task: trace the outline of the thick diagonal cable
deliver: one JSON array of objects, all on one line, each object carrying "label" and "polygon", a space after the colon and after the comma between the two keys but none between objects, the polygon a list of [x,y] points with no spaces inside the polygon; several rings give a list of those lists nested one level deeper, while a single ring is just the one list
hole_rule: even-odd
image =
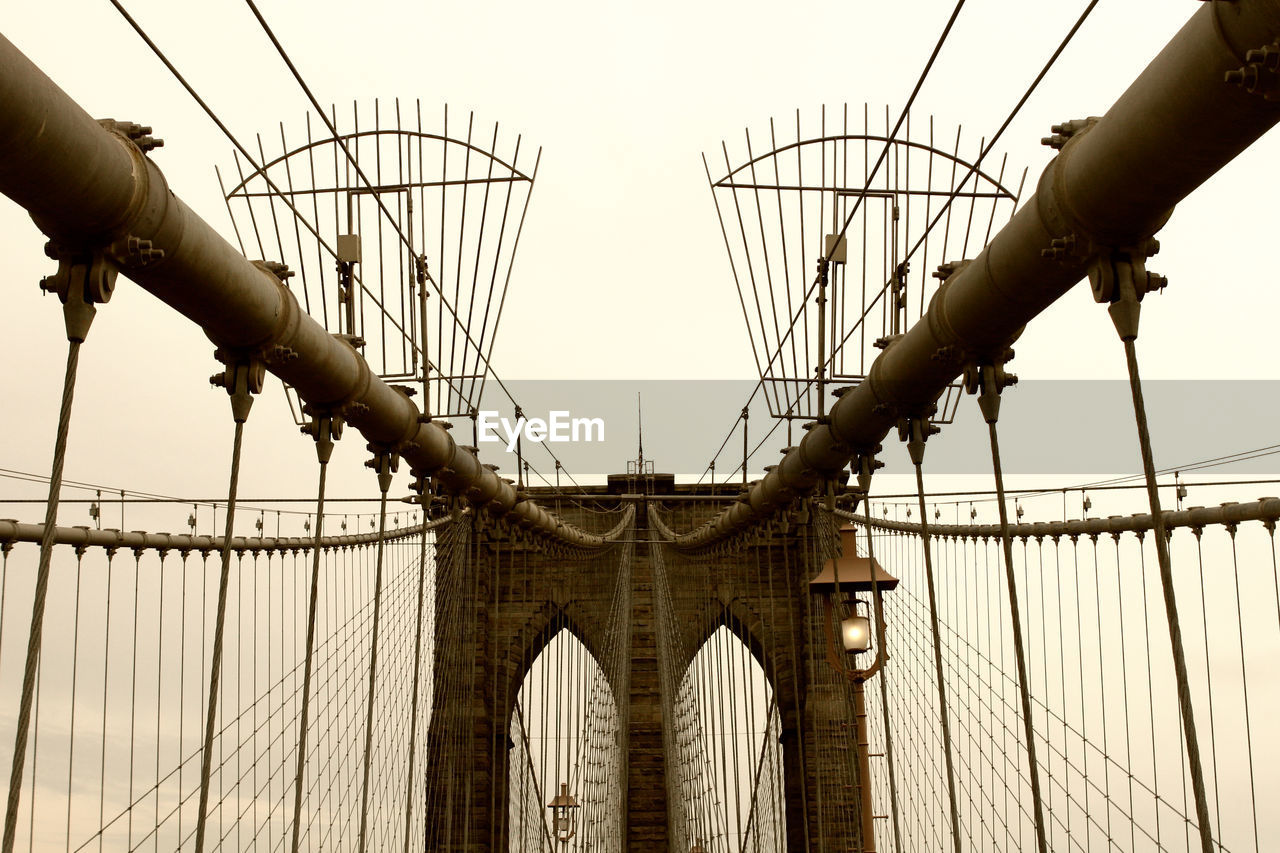
[{"label": "thick diagonal cable", "polygon": [[385,547],[386,513],[387,494],[391,483],[390,454],[378,453],[375,457],[375,463],[378,467],[378,476],[381,497],[379,511],[379,535],[376,554],[372,632],[370,647],[368,687],[361,794],[360,829],[358,850],[362,853],[367,849],[368,809],[368,792],[374,718],[378,646],[382,596],[382,578]]},{"label": "thick diagonal cable", "polygon": [[[266,173],[264,169],[257,166],[257,161],[244,145],[240,142],[213,110],[202,98],[140,25],[128,12],[118,0],[108,0],[178,82],[188,93],[240,153],[263,177],[268,186],[290,210],[298,220],[317,241],[331,256],[336,257],[336,253],[330,244],[319,233],[315,226],[305,217]],[[446,308],[469,342],[479,352],[483,352],[478,343],[470,337],[469,330],[462,326],[461,319],[444,295],[436,281],[428,273],[427,277],[440,295],[442,305]],[[494,380],[511,402],[516,403],[515,397],[493,368],[490,359],[492,347],[490,347],[490,354],[481,356],[486,371],[492,375]],[[362,281],[361,288],[381,309],[382,305]],[[426,358],[427,354],[414,340],[410,344]],[[335,140],[341,147],[343,143],[330,123],[329,128],[335,135]],[[545,443],[541,445],[554,459],[558,459]],[[329,124],[324,111],[317,106],[319,114]],[[404,334],[404,330],[393,318],[391,322]],[[279,46],[272,33],[268,30],[274,42]],[[352,160],[354,166],[359,172],[359,167]],[[453,383],[449,380],[448,384],[453,388]],[[299,76],[299,82],[306,88]],[[368,180],[362,173],[368,187]],[[461,389],[454,388],[459,394]],[[313,97],[311,102],[316,103]]]},{"label": "thick diagonal cable", "polygon": [[[1085,8],[994,134],[982,147],[977,158],[969,167],[964,176],[948,195],[946,200],[904,257],[904,262],[910,260],[926,241],[933,229],[948,211],[955,200],[973,175],[979,172],[982,163],[1008,128],[1098,4],[1099,0],[1091,0]],[[885,282],[870,305],[865,306],[861,321],[885,292],[891,282]],[[851,330],[833,349],[830,359],[834,360],[836,354],[853,334]],[[852,218],[852,213],[846,223],[846,229]]]},{"label": "thick diagonal cable", "polygon": [[243,435],[244,421],[237,418],[235,426],[221,560],[218,597],[211,659],[210,680],[202,754],[195,848],[196,853],[203,853],[206,836],[208,803],[213,753],[212,747],[217,718],[227,598],[231,560],[231,543],[235,513]]},{"label": "thick diagonal cable", "polygon": [[[907,100],[894,127],[885,140],[885,144],[872,167],[868,172],[865,182],[830,249],[826,251],[820,259],[820,268],[829,262],[857,213],[880,168],[896,141],[896,137],[951,31],[966,0],[958,0]],[[779,341],[778,349],[770,357],[765,370],[771,369],[774,359],[781,355],[786,338],[790,338],[799,317],[799,312],[793,316],[786,333]],[[821,273],[813,279],[800,302],[800,314],[806,310],[807,301],[821,278]],[[800,397],[816,380],[810,380],[797,395],[796,401],[789,406],[788,413],[799,403]],[[751,398],[764,385],[763,370],[757,388],[752,391]],[[831,361],[824,356],[824,363]],[[753,290],[755,286],[753,275],[752,280]],[[251,4],[253,0],[245,0]]]},{"label": "thick diagonal cable", "polygon": [[908,444],[916,476],[918,505],[921,517],[921,541],[924,558],[930,614],[930,620],[943,744],[948,790],[952,839],[955,853],[962,853],[955,775],[939,626],[939,621],[930,536],[925,502],[922,466],[924,447],[924,430],[928,427],[922,419],[912,419],[909,426],[913,434]]},{"label": "thick diagonal cable", "polygon": [[319,545],[323,530],[325,493],[328,457],[324,451],[326,446],[331,454],[332,441],[328,433],[331,421],[327,418],[321,418],[316,423],[316,434],[319,469],[316,515],[316,545],[314,549],[311,582],[309,598],[303,685],[299,723],[293,821],[290,851],[295,853],[299,850],[303,785],[306,761],[306,745],[309,711],[310,687],[313,671],[313,660],[319,580],[322,551]]},{"label": "thick diagonal cable", "polygon": [[1042,853],[1047,853],[1047,846],[1043,800],[1036,754],[1035,733],[1021,617],[1014,566],[1012,541],[1007,510],[997,427],[1000,389],[999,371],[990,366],[981,368],[984,374],[980,400],[981,409],[988,426],[993,472],[997,494],[1003,557],[1005,565],[1008,600],[1026,743],[1026,751],[1038,850]]},{"label": "thick diagonal cable", "polygon": [[[858,195],[831,247],[822,256],[823,263],[829,263],[858,211],[878,172],[897,139],[897,134],[909,115],[915,100],[930,72],[964,5],[967,0],[958,0],[913,89],[901,111],[898,119],[888,137],[882,150],[868,174],[862,190]],[[815,278],[815,286],[820,276]]]},{"label": "thick diagonal cable", "polygon": [[44,530],[41,541],[26,659],[23,676],[4,825],[3,853],[12,853],[15,842],[26,754],[36,689],[37,672],[43,637],[43,622],[48,590],[57,514],[80,350],[83,340],[70,339],[50,478]]},{"label": "thick diagonal cable", "polygon": [[[337,258],[336,251],[265,171],[265,167],[260,167],[256,159],[201,97],[136,20],[129,13],[118,0],[108,0],[179,83],[221,131],[255,171],[262,176],[268,187],[294,215],[330,256]],[[425,360],[429,360],[429,354],[422,350],[416,341],[409,339],[406,330],[393,318],[389,317],[384,307],[374,294],[357,278],[362,289],[375,303],[396,329],[409,340],[410,345],[420,353]],[[460,320],[429,273],[428,278],[436,288],[442,302],[460,325]],[[452,381],[446,380],[446,384],[461,394],[460,389],[453,386]],[[328,122],[322,109],[319,114]],[[485,365],[489,370],[489,361],[486,356]]]},{"label": "thick diagonal cable", "polygon": [[[247,5],[323,122],[354,171],[366,188],[372,191],[376,187],[368,177],[326,113],[253,0],[245,0]],[[425,277],[434,286],[443,306],[447,309],[466,339],[475,349],[484,362],[486,370],[491,370],[488,357],[483,355],[483,348],[471,338],[469,323],[465,326],[453,305],[447,300],[444,291],[429,272],[425,272]],[[412,244],[377,192],[373,192],[372,197],[382,214],[390,224],[402,243],[411,251]]]},{"label": "thick diagonal cable", "polygon": [[[922,245],[972,175],[978,172],[983,161],[1035,91],[1095,8],[1099,0],[1091,0],[1012,109],[998,130],[984,146],[962,181],[954,189],[944,204],[903,259],[908,261]],[[850,331],[833,349],[828,360],[829,364],[854,332]],[[816,277],[807,290],[804,298],[800,303],[803,308],[817,284]],[[789,338],[800,315],[796,313],[783,339]],[[843,236],[857,210],[856,206],[840,232]],[[763,385],[763,378],[757,382],[748,403],[752,400]],[[881,297],[890,283],[886,282],[877,294],[875,300]],[[752,452],[752,456],[773,433],[773,429]],[[732,435],[732,428],[720,450],[713,458],[717,458]],[[806,382],[803,390],[808,390],[817,380],[811,379]],[[766,370],[772,367],[773,361],[777,356],[776,352],[769,360]],[[890,145],[896,136],[896,131],[888,137]],[[863,191],[864,196],[870,185],[870,178]],[[873,305],[864,307],[864,317]],[[791,413],[793,407],[789,408],[787,414]],[[852,330],[858,329],[856,323]]]}]

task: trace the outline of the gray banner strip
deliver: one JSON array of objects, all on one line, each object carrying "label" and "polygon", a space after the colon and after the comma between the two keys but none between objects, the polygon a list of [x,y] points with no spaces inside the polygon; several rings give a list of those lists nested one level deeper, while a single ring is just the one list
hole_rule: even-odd
[{"label": "gray banner strip", "polygon": [[[622,472],[638,456],[640,440],[638,403],[643,409],[643,454],[661,472],[700,476],[731,430],[735,430],[717,461],[717,480],[731,479],[743,456],[739,413],[757,383],[750,380],[518,380],[506,382],[529,420],[561,422],[556,436],[546,435],[543,448],[529,437],[531,423],[523,426],[525,457],[549,480],[554,472],[551,450],[572,474],[597,475]],[[1005,473],[1034,475],[1129,474],[1141,471],[1129,389],[1125,380],[1026,380],[1006,391],[999,424]],[[1280,444],[1280,380],[1157,380],[1144,383],[1158,467],[1166,469]],[[989,473],[990,463],[985,427],[972,398],[961,399],[953,421],[929,441],[925,470],[932,474],[972,475]],[[488,385],[481,408],[491,412],[489,438],[479,444],[482,460],[498,464],[504,475],[515,477],[515,453],[506,451],[510,431],[516,428],[512,405],[495,385]],[[1280,453],[1268,451],[1212,468],[1215,473],[1266,475],[1280,473]],[[788,440],[787,424],[782,423],[753,458],[749,470],[753,476],[780,459]],[[777,424],[762,392],[751,403],[748,427],[752,448]],[[909,473],[905,451],[889,444],[882,455],[889,473]],[[470,444],[473,425],[465,418],[455,420],[454,438]],[[792,444],[804,434],[800,420],[791,423]],[[590,429],[582,422],[573,441],[573,420],[595,420]]]}]

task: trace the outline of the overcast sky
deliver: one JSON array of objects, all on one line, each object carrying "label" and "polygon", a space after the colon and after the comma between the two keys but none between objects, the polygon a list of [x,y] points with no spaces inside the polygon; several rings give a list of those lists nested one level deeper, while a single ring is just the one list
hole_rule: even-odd
[{"label": "overcast sky", "polygon": [[[951,10],[951,2],[884,3],[513,3],[261,2],[261,8],[322,103],[419,98],[428,116],[444,105],[523,134],[543,155],[493,364],[512,378],[751,378],[754,368],[700,156],[752,130],[766,134],[769,120],[815,119],[820,105],[898,112]],[[130,283],[122,283],[110,305],[102,309],[84,353],[67,477],[139,489],[210,497],[225,491],[225,463],[231,427],[227,403],[206,385],[214,367],[208,342],[194,327]],[[1140,344],[1145,375],[1153,378],[1276,377],[1270,346],[1279,299],[1274,269],[1274,183],[1280,140],[1273,132],[1183,204],[1161,236],[1164,249],[1151,266],[1171,278],[1168,292],[1147,302]],[[212,168],[231,165],[231,147],[105,0],[53,0],[5,8],[3,33],[91,114],[151,124],[167,145],[153,155],[179,196],[230,239],[231,229]],[[128,8],[238,136],[302,129],[306,100],[243,3],[219,0],[196,4],[130,0]],[[975,139],[994,131],[1085,5],[969,0],[912,113]],[[42,238],[21,209],[3,200],[0,219],[6,253],[5,309],[0,314],[0,363],[5,364],[6,441],[0,467],[47,473],[65,348],[58,306],[38,293],[37,281],[53,267],[41,254]],[[1199,5],[1191,2],[1103,0],[1002,141],[1013,169],[1029,168],[1032,183],[1052,154],[1038,143],[1054,122],[1103,112]],[[1019,344],[1016,371],[1025,378],[1123,377],[1123,356],[1104,311],[1079,287],[1032,325]],[[256,405],[246,448],[246,493],[311,493],[311,443],[293,435],[278,386]],[[363,442],[344,442],[336,488],[370,492],[372,476],[362,472]],[[692,437],[714,449],[737,414],[700,412]]]}]

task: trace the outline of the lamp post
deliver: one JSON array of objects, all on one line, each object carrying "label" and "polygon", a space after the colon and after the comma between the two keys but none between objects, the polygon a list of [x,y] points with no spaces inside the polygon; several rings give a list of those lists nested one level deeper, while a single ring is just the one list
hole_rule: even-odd
[{"label": "lamp post", "polygon": [[[869,741],[865,701],[865,683],[881,669],[887,657],[883,642],[878,644],[873,661],[867,666],[861,666],[858,656],[872,650],[872,619],[857,609],[870,607],[868,601],[859,598],[858,593],[867,593],[873,601],[879,636],[884,637],[883,592],[897,588],[898,579],[889,574],[873,558],[857,556],[855,527],[848,525],[839,529],[843,554],[827,561],[820,573],[809,582],[810,592],[823,597],[826,625],[827,659],[833,668],[852,682],[859,779],[856,788],[861,819],[862,853],[875,853],[873,816],[869,780]],[[837,649],[836,618],[839,622],[840,649]]]},{"label": "lamp post", "polygon": [[568,784],[561,782],[559,794],[548,803],[547,808],[552,812],[552,821],[553,833],[557,841],[565,844],[576,835],[578,812],[581,807],[577,800],[568,793]]}]

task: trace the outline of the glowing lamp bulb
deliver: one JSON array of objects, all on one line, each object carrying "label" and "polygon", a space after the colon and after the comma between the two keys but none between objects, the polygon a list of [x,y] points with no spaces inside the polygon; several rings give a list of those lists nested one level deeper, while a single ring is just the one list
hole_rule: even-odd
[{"label": "glowing lamp bulb", "polygon": [[869,617],[858,615],[853,615],[841,621],[842,637],[845,652],[856,653],[868,651],[871,645],[871,626]]}]

